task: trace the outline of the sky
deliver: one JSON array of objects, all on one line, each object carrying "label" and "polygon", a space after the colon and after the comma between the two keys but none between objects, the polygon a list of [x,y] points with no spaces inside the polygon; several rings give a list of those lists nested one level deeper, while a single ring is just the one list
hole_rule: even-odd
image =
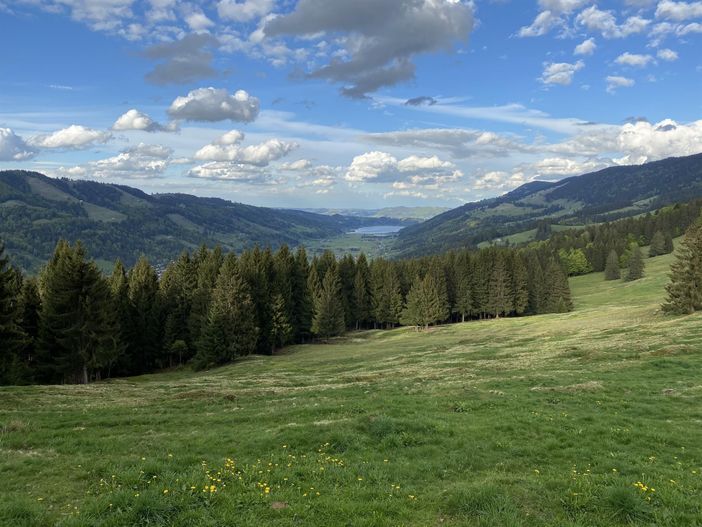
[{"label": "sky", "polygon": [[702,1],[642,0],[233,0],[0,0],[0,169],[34,170],[50,176],[121,183],[152,192],[182,192],[265,206],[304,208],[377,208],[389,206],[452,206],[502,194],[532,180],[556,180],[604,168],[702,152]]}]

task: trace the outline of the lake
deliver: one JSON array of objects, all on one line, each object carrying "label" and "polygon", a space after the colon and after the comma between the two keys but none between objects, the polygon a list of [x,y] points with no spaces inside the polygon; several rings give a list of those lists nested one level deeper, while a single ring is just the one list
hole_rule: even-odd
[{"label": "lake", "polygon": [[372,236],[387,236],[398,232],[405,226],[399,225],[378,225],[376,226],[362,227],[357,229],[351,232],[356,234],[360,234]]}]

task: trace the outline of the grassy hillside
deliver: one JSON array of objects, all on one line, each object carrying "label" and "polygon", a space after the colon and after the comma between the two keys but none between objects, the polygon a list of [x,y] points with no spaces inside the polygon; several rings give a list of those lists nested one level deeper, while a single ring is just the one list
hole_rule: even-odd
[{"label": "grassy hillside", "polygon": [[641,165],[612,167],[599,171],[554,182],[533,181],[499,197],[467,204],[434,217],[420,224],[403,229],[400,233],[396,245],[398,253],[408,255],[435,252],[507,237],[534,228],[537,221],[546,220],[564,225],[572,225],[597,222],[633,216],[677,202],[690,200],[702,196],[702,154],[666,159]]},{"label": "grassy hillside", "polygon": [[700,315],[675,318],[659,314],[671,255],[648,260],[647,277],[635,283],[605,282],[598,273],[571,280],[577,310],[573,313],[452,325],[419,335],[410,329],[358,333],[332,344],[297,346],[276,357],[254,357],[205,374],[182,371],[84,386],[0,388],[0,525],[198,525],[510,526],[699,525],[702,521],[702,408]]},{"label": "grassy hillside", "polygon": [[120,185],[63,179],[52,179],[35,172],[15,171],[0,171],[0,236],[15,264],[26,270],[35,271],[48,259],[59,239],[81,240],[88,246],[92,256],[100,261],[114,262],[118,257],[130,266],[141,254],[146,254],[156,265],[167,263],[185,249],[193,250],[203,243],[212,246],[219,244],[226,250],[238,251],[256,244],[275,247],[284,244],[295,246],[342,235],[358,227],[388,223],[388,218],[369,218],[314,214],[301,211],[264,208],[212,198],[204,198],[183,194],[148,195],[138,189]]}]

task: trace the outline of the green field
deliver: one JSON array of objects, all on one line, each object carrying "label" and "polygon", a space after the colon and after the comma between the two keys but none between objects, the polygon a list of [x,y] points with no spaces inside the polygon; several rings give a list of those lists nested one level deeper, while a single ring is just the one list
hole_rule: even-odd
[{"label": "green field", "polygon": [[647,277],[635,283],[604,282],[600,273],[571,280],[576,307],[574,313],[458,324],[419,334],[410,329],[352,334],[336,343],[292,347],[276,357],[253,357],[208,373],[181,371],[89,385],[0,388],[0,525],[25,526],[59,525],[292,526],[383,526],[474,525],[497,526],[702,525],[702,315],[670,318],[659,313],[671,255],[648,260]]}]

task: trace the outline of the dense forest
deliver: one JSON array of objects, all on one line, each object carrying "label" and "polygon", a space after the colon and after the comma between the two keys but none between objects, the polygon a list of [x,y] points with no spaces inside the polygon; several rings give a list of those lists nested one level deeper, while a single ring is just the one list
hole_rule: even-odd
[{"label": "dense forest", "polygon": [[501,248],[452,252],[432,257],[395,261],[347,256],[337,259],[330,251],[310,261],[303,247],[292,253],[285,245],[276,251],[258,248],[236,255],[203,246],[193,254],[184,252],[159,275],[143,256],[130,270],[117,260],[110,276],[103,276],[80,243],[59,242],[51,258],[37,277],[27,277],[8,265],[7,256],[0,258],[0,381],[4,384],[86,382],[107,377],[140,374],[189,362],[196,368],[213,367],[253,353],[270,354],[285,345],[335,337],[355,328],[391,328],[401,324],[422,328],[441,323],[572,310],[568,281],[560,261],[547,247],[520,250]]}]

